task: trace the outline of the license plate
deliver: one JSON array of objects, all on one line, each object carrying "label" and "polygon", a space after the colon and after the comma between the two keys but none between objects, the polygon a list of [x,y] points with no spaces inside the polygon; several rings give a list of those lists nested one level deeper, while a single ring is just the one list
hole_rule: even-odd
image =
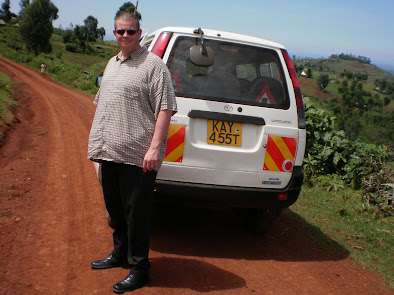
[{"label": "license plate", "polygon": [[240,147],[242,143],[242,123],[238,123],[225,121],[213,120],[208,120],[208,124],[207,141],[208,144],[216,144],[221,145],[236,146]]}]

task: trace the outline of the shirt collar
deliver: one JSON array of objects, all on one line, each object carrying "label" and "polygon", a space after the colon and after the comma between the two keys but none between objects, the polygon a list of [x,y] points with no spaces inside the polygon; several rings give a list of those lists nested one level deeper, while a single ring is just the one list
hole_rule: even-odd
[{"label": "shirt collar", "polygon": [[122,59],[122,52],[120,51],[116,57],[116,61],[120,61],[123,62],[128,60],[129,59],[133,60],[137,58],[141,55],[146,51],[146,48],[144,47],[142,47],[137,50],[133,52],[133,53],[123,60]]}]

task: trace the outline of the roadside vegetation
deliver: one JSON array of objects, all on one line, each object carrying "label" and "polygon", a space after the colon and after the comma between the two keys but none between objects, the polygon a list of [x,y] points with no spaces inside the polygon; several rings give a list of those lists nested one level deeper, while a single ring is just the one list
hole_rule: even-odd
[{"label": "roadside vegetation", "polygon": [[6,75],[0,71],[0,146],[2,145],[5,139],[5,130],[13,126],[13,120],[14,118],[13,111],[18,104],[12,97],[13,92],[12,87],[12,82],[10,78]]},{"label": "roadside vegetation", "polygon": [[[307,136],[307,146],[304,161],[305,183],[299,199],[291,209],[290,216],[303,219],[320,230],[349,253],[351,258],[370,268],[378,271],[383,275],[390,287],[394,289],[394,260],[392,255],[394,244],[394,174],[393,170],[394,126],[394,76],[370,64],[368,58],[342,54],[332,56],[327,59],[292,59],[298,72],[306,110]],[[334,244],[328,242],[314,232],[313,227],[308,227],[309,235],[318,243],[334,252],[340,249]]]},{"label": "roadside vegetation", "polygon": [[[394,247],[394,216],[393,187],[394,179],[392,153],[394,146],[394,93],[394,76],[374,66],[368,57],[356,57],[350,54],[335,54],[326,59],[293,59],[299,78],[305,101],[307,128],[307,147],[304,161],[305,183],[300,198],[292,208],[284,212],[290,217],[310,224],[320,229],[326,236],[317,235],[311,227],[307,227],[307,233],[318,243],[333,252],[346,250],[351,257],[363,265],[380,272],[392,288],[394,288],[394,263],[392,254]],[[66,29],[54,29],[48,40],[49,44],[39,45],[27,44],[20,28],[13,26],[11,17],[9,25],[0,27],[0,51],[2,56],[39,71],[42,63],[46,64],[47,73],[66,86],[94,96],[97,90],[95,83],[96,76],[102,73],[109,58],[117,53],[118,49],[116,42],[103,41],[104,32],[97,28],[98,22],[93,16],[87,16],[83,26],[72,26]],[[0,75],[0,125],[10,124],[12,117],[12,109],[17,103],[13,100],[10,80],[6,76]],[[31,11],[27,1],[20,1],[26,4],[19,17],[23,19],[24,13]],[[124,8],[133,10],[134,5],[125,2]],[[48,12],[57,12],[57,8],[49,5]],[[333,243],[329,243],[329,238],[341,245],[341,250]],[[49,20],[56,19],[56,15],[51,14]]]},{"label": "roadside vegetation", "polygon": [[67,51],[60,35],[52,35],[51,39],[52,49],[52,53],[41,53],[37,55],[24,49],[22,45],[22,40],[17,27],[9,26],[5,27],[0,27],[0,48],[2,56],[29,67],[35,70],[39,71],[41,63],[46,63],[46,73],[51,75],[54,79],[66,86],[82,91],[93,96],[97,90],[95,83],[96,76],[103,72],[109,57],[114,55],[117,50],[117,46],[112,42],[97,41],[91,46],[98,53],[92,54],[75,53]]}]

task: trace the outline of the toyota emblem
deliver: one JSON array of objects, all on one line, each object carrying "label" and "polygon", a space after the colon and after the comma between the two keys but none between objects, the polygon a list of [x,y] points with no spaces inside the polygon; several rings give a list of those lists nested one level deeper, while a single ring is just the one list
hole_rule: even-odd
[{"label": "toyota emblem", "polygon": [[224,108],[225,111],[230,112],[234,109],[233,108],[231,105],[225,105]]}]

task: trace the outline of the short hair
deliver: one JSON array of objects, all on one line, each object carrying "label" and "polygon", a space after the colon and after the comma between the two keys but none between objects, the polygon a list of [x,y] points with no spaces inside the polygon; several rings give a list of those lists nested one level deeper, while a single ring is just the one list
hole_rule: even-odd
[{"label": "short hair", "polygon": [[140,22],[138,18],[133,14],[129,12],[125,12],[123,13],[117,14],[115,18],[115,21],[114,26],[116,30],[116,21],[122,19],[124,21],[134,21],[136,25],[136,29],[139,30],[140,28]]}]

